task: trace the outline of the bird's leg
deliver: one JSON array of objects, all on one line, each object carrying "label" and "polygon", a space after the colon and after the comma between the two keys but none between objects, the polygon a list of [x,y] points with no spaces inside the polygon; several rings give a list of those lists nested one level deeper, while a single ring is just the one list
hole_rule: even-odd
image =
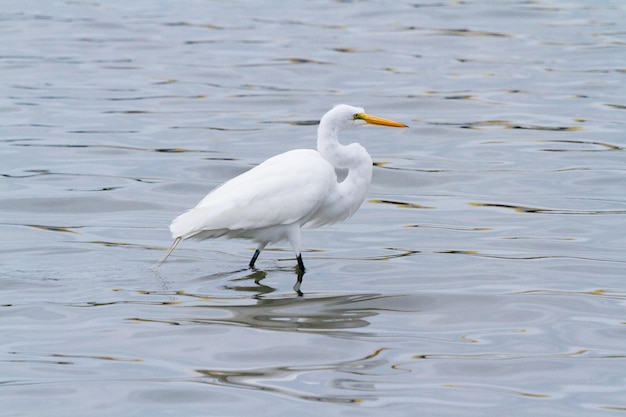
[{"label": "bird's leg", "polygon": [[249,267],[250,269],[254,268],[254,265],[261,252],[264,248],[267,245],[265,244],[259,244],[259,245],[255,251],[249,263]]},{"label": "bird's leg", "polygon": [[295,222],[290,229],[288,233],[288,240],[290,243],[296,256],[298,267],[303,274],[305,270],[304,264],[302,260],[301,253],[301,239],[300,226]]},{"label": "bird's leg", "polygon": [[296,282],[293,287],[293,289],[300,298],[304,295],[300,288],[302,284],[304,272],[298,269],[297,274],[297,278]]},{"label": "bird's leg", "polygon": [[254,268],[254,265],[259,255],[260,255],[260,251],[257,249],[256,249],[251,260],[250,259],[249,268]]},{"label": "bird's leg", "polygon": [[305,267],[302,258],[301,254],[298,254],[296,259],[297,259],[298,266],[301,272],[304,273],[305,271]]}]

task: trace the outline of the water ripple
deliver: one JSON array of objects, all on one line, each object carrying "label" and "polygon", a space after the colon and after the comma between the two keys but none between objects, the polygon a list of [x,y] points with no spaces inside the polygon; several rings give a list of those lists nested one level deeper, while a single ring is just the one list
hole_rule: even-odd
[{"label": "water ripple", "polygon": [[[0,259],[0,398],[4,409],[15,415],[163,415],[174,410],[181,415],[404,416],[408,415],[469,416],[501,415],[598,416],[625,411],[624,230],[624,125],[623,2],[465,2],[461,1],[381,2],[269,2],[261,7],[246,7],[234,2],[138,2],[38,1],[36,11],[23,2],[4,2],[1,16],[3,43],[0,64],[3,74],[0,137]],[[170,242],[168,223],[212,188],[279,152],[315,146],[316,124],[329,106],[343,102],[364,106],[367,111],[410,123],[411,128],[390,135],[384,129],[366,128],[345,132],[342,141],[363,143],[376,162],[368,200],[348,222],[302,233],[308,272],[298,275],[290,248],[276,244],[255,270],[244,269],[254,248],[248,243],[224,240],[183,245],[157,273],[149,268]]]}]

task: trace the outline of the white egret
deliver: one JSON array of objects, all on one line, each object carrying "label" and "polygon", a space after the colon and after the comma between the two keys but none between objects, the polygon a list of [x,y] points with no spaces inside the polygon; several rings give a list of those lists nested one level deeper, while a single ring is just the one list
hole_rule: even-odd
[{"label": "white egret", "polygon": [[[209,193],[193,208],[180,215],[171,223],[170,228],[174,241],[165,255],[155,266],[162,264],[182,240],[190,238],[198,240],[221,237],[249,239],[255,241],[257,246],[248,267],[253,268],[258,256],[267,244],[287,240],[291,245],[302,273],[305,269],[301,255],[301,227],[318,227],[342,221],[354,214],[364,200],[372,177],[373,163],[365,148],[356,142],[345,146],[338,142],[339,130],[363,124],[370,124],[404,128],[406,125],[390,120],[366,114],[362,108],[342,104],[334,107],[323,116],[318,127],[317,150],[299,149],[276,155],[250,170],[226,182]],[[336,169],[347,169],[347,175],[343,181],[338,181]]]}]

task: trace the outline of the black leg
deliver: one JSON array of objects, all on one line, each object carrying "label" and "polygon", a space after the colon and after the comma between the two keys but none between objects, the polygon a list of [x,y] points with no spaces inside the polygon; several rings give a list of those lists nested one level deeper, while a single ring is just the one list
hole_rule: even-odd
[{"label": "black leg", "polygon": [[249,264],[249,268],[254,268],[254,265],[257,259],[260,254],[260,251],[257,249],[256,249],[251,260]]},{"label": "black leg", "polygon": [[293,287],[294,290],[299,297],[301,297],[304,295],[300,288],[302,283],[304,272],[303,272],[299,270],[297,272],[297,278],[296,282]]},{"label": "black leg", "polygon": [[304,273],[305,271],[305,267],[302,260],[301,254],[298,254],[297,257],[298,267],[299,267],[301,272]]}]

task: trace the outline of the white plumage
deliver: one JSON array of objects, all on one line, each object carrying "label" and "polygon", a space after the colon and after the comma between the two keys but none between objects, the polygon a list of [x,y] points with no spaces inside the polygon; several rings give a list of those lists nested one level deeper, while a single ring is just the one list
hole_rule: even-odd
[{"label": "white plumage", "polygon": [[[372,177],[372,160],[365,148],[355,143],[345,146],[338,143],[338,132],[345,128],[366,123],[397,127],[407,127],[400,123],[365,114],[362,108],[345,105],[338,105],[322,116],[318,130],[317,150],[307,149],[292,150],[275,156],[246,172],[226,182],[209,193],[193,208],[180,215],[171,223],[170,228],[174,241],[164,257],[156,266],[164,262],[181,240],[190,238],[199,240],[221,237],[250,239],[257,243],[257,249],[249,264],[252,269],[258,256],[267,244],[284,240],[289,241],[296,255],[299,267],[304,273],[304,267],[301,256],[300,227],[318,227],[347,219],[357,210],[364,200]],[[347,169],[348,173],[344,180],[338,183],[336,169]]]}]

